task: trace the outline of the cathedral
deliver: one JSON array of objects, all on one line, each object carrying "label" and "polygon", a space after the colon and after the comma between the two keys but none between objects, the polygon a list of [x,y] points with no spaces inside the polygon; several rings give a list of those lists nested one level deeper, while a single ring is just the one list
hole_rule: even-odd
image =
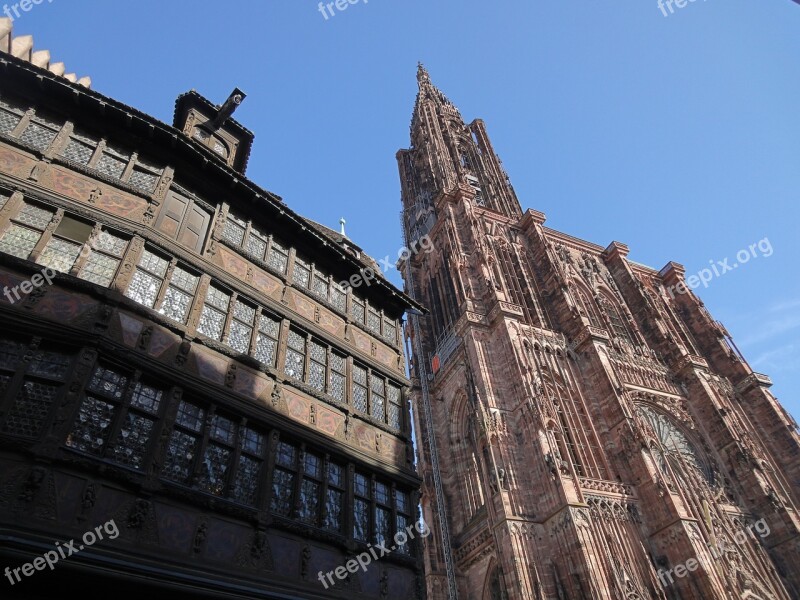
[{"label": "cathedral", "polygon": [[418,72],[419,91],[410,127],[411,148],[397,153],[402,191],[403,226],[407,245],[424,237],[434,250],[412,256],[402,267],[407,294],[430,309],[430,315],[413,314],[406,330],[411,356],[412,399],[422,481],[421,510],[433,532],[424,547],[425,586],[428,600],[711,600],[800,598],[800,440],[796,424],[770,392],[771,379],[752,370],[723,327],[684,285],[684,267],[671,261],[658,271],[627,259],[629,248],[618,241],[603,247],[546,227],[543,212],[523,209],[480,119],[466,124],[456,106],[433,84],[422,65]]}]

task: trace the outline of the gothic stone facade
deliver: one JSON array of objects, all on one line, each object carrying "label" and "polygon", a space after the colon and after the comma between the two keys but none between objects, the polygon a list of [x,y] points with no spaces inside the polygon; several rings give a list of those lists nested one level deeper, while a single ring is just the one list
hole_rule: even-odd
[{"label": "gothic stone facade", "polygon": [[412,318],[413,392],[423,480],[422,510],[435,532],[424,544],[428,599],[510,600],[799,598],[800,591],[800,487],[800,455],[796,425],[769,391],[770,379],[752,371],[699,299],[691,293],[668,293],[685,278],[682,266],[671,262],[659,272],[627,260],[628,248],[617,241],[604,248],[544,227],[545,215],[534,210],[523,212],[480,119],[468,125],[420,66],[418,96],[411,125],[411,149],[398,152],[407,241],[429,236],[435,251],[415,255],[405,269],[406,291],[432,311],[430,317]]},{"label": "gothic stone facade", "polygon": [[[253,135],[195,92],[179,97],[172,127],[86,88],[89,80],[62,77],[63,65],[52,65],[25,40],[13,40],[7,23],[0,24],[0,106],[0,470],[0,570],[0,597],[33,599],[62,594],[90,597],[143,596],[182,598],[418,598],[422,562],[413,542],[326,588],[317,576],[344,567],[351,557],[414,523],[419,493],[404,392],[408,385],[398,320],[413,302],[381,278],[348,290],[336,283],[378,267],[345,237],[303,218],[243,175]],[[99,526],[105,538],[43,571],[21,566],[73,539],[76,547]]]}]

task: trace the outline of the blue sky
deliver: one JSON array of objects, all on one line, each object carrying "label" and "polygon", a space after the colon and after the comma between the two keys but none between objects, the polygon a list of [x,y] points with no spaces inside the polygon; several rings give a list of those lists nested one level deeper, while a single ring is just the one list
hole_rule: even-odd
[{"label": "blue sky", "polygon": [[170,123],[177,95],[192,88],[220,103],[236,85],[249,94],[235,117],[257,134],[248,175],[302,214],[334,227],[344,215],[349,235],[375,257],[396,256],[401,244],[399,190],[395,151],[408,145],[408,127],[415,95],[416,61],[424,61],[435,83],[458,105],[466,119],[483,118],[523,205],[546,212],[549,226],[606,246],[613,239],[630,245],[630,259],[660,268],[672,259],[694,273],[767,238],[773,250],[713,280],[699,294],[716,318],[724,323],[754,368],[774,378],[774,392],[794,415],[800,417],[800,306],[798,204],[800,193],[800,5],[790,0],[698,0],[664,18],[655,0],[589,1],[361,0],[326,20],[313,0],[258,0],[236,2],[55,0],[34,6],[15,22],[16,33],[34,33],[37,48],[47,48],[71,70],[93,77],[94,88]]}]

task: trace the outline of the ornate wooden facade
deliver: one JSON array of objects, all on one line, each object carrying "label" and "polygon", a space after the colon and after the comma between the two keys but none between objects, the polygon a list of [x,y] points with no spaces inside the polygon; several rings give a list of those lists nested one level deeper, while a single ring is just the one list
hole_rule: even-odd
[{"label": "ornate wooden facade", "polygon": [[407,242],[429,235],[434,252],[415,254],[405,269],[406,291],[431,310],[431,316],[412,319],[412,387],[423,479],[423,513],[436,533],[426,540],[426,585],[429,599],[509,600],[798,598],[800,593],[800,447],[796,424],[769,392],[770,379],[753,372],[696,296],[666,291],[684,278],[683,267],[671,262],[659,272],[627,260],[628,247],[616,242],[604,248],[544,227],[545,215],[534,210],[523,212],[480,119],[468,125],[420,66],[418,97],[411,125],[411,149],[398,152]]},{"label": "ornate wooden facade", "polygon": [[421,588],[421,559],[413,541],[326,590],[317,576],[341,566],[371,544],[386,542],[417,519],[419,480],[414,470],[400,319],[415,303],[379,276],[365,286],[345,289],[337,283],[377,266],[350,240],[293,212],[277,196],[256,186],[244,174],[253,134],[231,119],[213,125],[219,109],[194,92],[180,96],[172,127],[43,68],[29,50],[0,55],[0,413],[0,568],[18,566],[104,523],[114,522],[120,533],[23,580],[0,579],[2,598],[48,598],[57,593],[98,596],[154,592],[157,596],[249,598],[417,598]]}]

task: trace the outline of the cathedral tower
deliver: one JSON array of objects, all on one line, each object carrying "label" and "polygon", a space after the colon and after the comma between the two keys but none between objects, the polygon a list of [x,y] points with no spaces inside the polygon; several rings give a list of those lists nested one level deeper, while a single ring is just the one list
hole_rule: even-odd
[{"label": "cathedral tower", "polygon": [[406,241],[409,246],[428,235],[433,251],[412,256],[404,265],[406,292],[431,310],[430,316],[413,316],[406,332],[412,351],[412,393],[423,483],[422,513],[435,533],[425,540],[426,586],[429,600],[650,599],[797,598],[800,593],[800,488],[800,441],[796,424],[769,392],[770,378],[752,371],[723,328],[684,285],[684,268],[671,261],[660,272],[627,260],[628,247],[615,241],[605,248],[547,228],[542,212],[523,210],[480,120],[468,124],[420,66],[418,95],[411,124],[411,148],[398,153]]}]

